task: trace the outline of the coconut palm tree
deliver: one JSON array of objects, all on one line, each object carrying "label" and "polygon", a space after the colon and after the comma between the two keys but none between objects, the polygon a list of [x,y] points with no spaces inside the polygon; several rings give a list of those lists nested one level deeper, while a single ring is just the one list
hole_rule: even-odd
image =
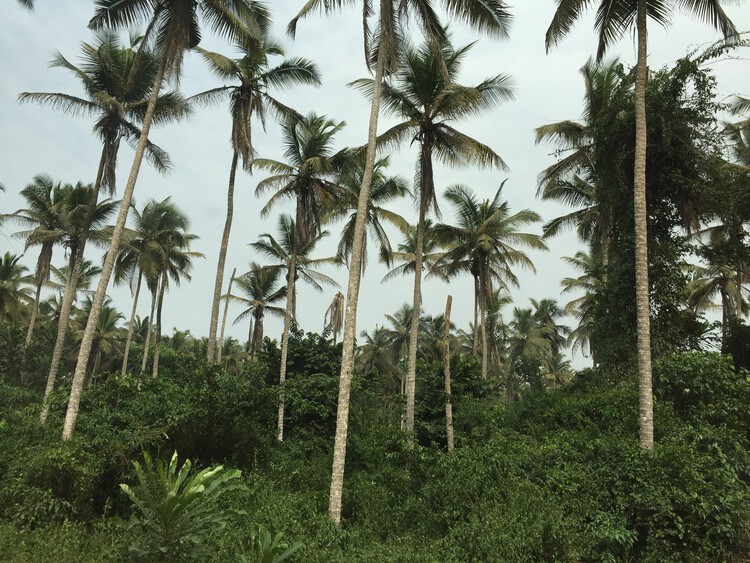
[{"label": "coconut palm tree", "polygon": [[433,229],[437,240],[449,248],[436,266],[444,268],[447,275],[465,272],[470,272],[474,279],[475,309],[475,325],[477,308],[480,313],[482,352],[482,376],[487,377],[489,354],[487,329],[487,310],[489,301],[493,295],[493,279],[502,287],[509,285],[519,286],[513,268],[518,266],[534,270],[533,263],[524,252],[515,247],[520,245],[532,249],[543,250],[547,249],[540,236],[519,230],[542,220],[538,214],[528,209],[512,214],[508,202],[502,200],[503,183],[498,189],[492,201],[488,200],[478,201],[471,189],[465,186],[455,185],[448,188],[443,196],[453,205],[458,225],[437,224]]},{"label": "coconut palm tree", "polygon": [[0,323],[8,320],[15,321],[21,317],[24,307],[33,301],[28,289],[24,285],[32,283],[33,277],[26,275],[27,268],[19,263],[20,257],[9,252],[0,257]]},{"label": "coconut palm tree", "polygon": [[[68,297],[63,296],[58,324],[68,324],[70,309],[75,300],[76,282],[79,278],[83,261],[80,249],[87,239],[102,240],[106,235],[104,229],[105,224],[119,203],[108,199],[97,203],[94,186],[79,183],[74,186],[68,184],[54,186],[54,194],[50,200],[54,202],[53,211],[55,217],[53,222],[45,226],[39,222],[41,216],[35,214],[32,209],[19,211],[15,217],[30,226],[37,225],[34,230],[17,234],[33,241],[56,241],[65,247],[69,257],[68,262],[69,275],[65,287]],[[48,376],[43,405],[39,422],[45,423],[48,411],[48,399],[54,387],[57,373],[57,368]],[[59,344],[56,339],[53,354],[53,359],[61,360],[64,343]],[[47,187],[42,187],[42,192],[46,191]],[[58,326],[58,336],[62,329]],[[52,230],[47,229],[52,226]]]},{"label": "coconut palm tree", "polygon": [[555,236],[570,227],[575,227],[580,238],[590,246],[592,254],[600,257],[605,265],[608,259],[609,231],[612,211],[603,199],[603,186],[595,151],[595,138],[603,120],[608,120],[614,103],[632,90],[633,82],[632,75],[625,75],[622,65],[617,58],[610,61],[598,64],[590,59],[581,69],[585,87],[584,96],[584,110],[580,121],[567,120],[541,126],[535,129],[536,143],[551,142],[556,148],[555,156],[561,159],[540,173],[538,184],[537,197],[562,203],[578,209],[550,221],[543,226],[544,238]]},{"label": "coconut palm tree", "polygon": [[341,333],[343,328],[344,303],[344,296],[342,292],[337,292],[332,301],[324,316],[324,329],[330,328],[333,338],[333,344],[336,345],[337,336]]},{"label": "coconut palm tree", "polygon": [[[399,65],[403,38],[408,36],[407,23],[414,18],[432,45],[438,45],[446,36],[431,2],[413,1],[396,3],[391,0],[380,0],[375,30],[371,29],[368,19],[375,12],[369,0],[363,3],[364,55],[369,70],[374,62],[374,85],[372,92],[365,166],[357,210],[358,216],[355,222],[351,258],[352,263],[361,265],[366,225],[366,214],[374,170],[378,122],[383,78],[386,73],[395,73]],[[350,268],[346,299],[347,307],[345,322],[337,417],[337,426],[334,450],[329,511],[329,518],[338,524],[340,520],[348,420],[349,398],[355,356],[356,316],[361,274],[360,268]],[[500,0],[463,0],[459,2],[444,1],[442,5],[452,18],[466,22],[475,29],[497,37],[507,37],[510,15],[504,2]],[[332,11],[339,9],[344,3],[321,0],[309,0],[287,27],[294,36],[298,20],[317,10]],[[374,54],[370,44],[375,41]]]},{"label": "coconut palm tree", "polygon": [[[388,165],[389,159],[385,157],[378,160],[375,164],[370,195],[367,206],[366,227],[372,239],[378,242],[380,259],[390,266],[390,259],[393,251],[384,224],[389,223],[404,232],[408,229],[408,224],[401,215],[386,209],[382,206],[410,193],[405,179],[399,176],[386,176],[384,170]],[[341,188],[339,204],[330,214],[329,220],[340,219],[348,214],[348,218],[343,229],[338,247],[337,256],[340,261],[348,265],[352,252],[359,196],[365,165],[365,154],[360,152],[354,156],[337,183]],[[367,238],[364,239],[361,252],[362,259],[361,268],[364,274],[367,260]]]},{"label": "coconut palm tree", "polygon": [[[130,48],[123,48],[114,33],[98,32],[94,44],[82,43],[82,63],[78,68],[58,52],[51,65],[69,70],[80,81],[86,94],[86,98],[60,93],[24,93],[19,96],[21,102],[38,102],[74,115],[83,114],[96,116],[94,130],[102,142],[102,150],[94,186],[95,197],[97,201],[102,186],[110,193],[114,192],[117,157],[121,139],[135,146],[143,131],[137,125],[143,121],[157,72],[157,62],[151,50],[143,48],[138,39],[133,39]],[[74,291],[66,286],[61,312],[48,380],[55,381],[62,355]],[[190,111],[177,92],[168,92],[156,98],[152,114],[157,123],[185,117]],[[166,172],[171,164],[165,152],[146,139],[143,152],[159,172]],[[81,264],[86,241],[80,246],[75,262]],[[76,279],[78,274],[74,272],[70,279]]]},{"label": "coconut palm tree", "polygon": [[[382,96],[386,112],[405,119],[379,136],[379,143],[385,147],[397,146],[405,142],[415,143],[419,148],[416,185],[419,211],[415,265],[413,308],[419,311],[421,300],[422,259],[425,218],[429,210],[438,211],[434,184],[433,161],[436,158],[446,164],[454,166],[475,164],[479,166],[505,168],[504,162],[491,148],[457,130],[448,123],[461,118],[480,114],[513,97],[508,76],[500,75],[489,78],[475,86],[463,86],[455,82],[462,61],[470,50],[470,45],[456,50],[445,40],[437,53],[434,44],[425,44],[419,49],[408,48],[404,50],[402,69],[395,74],[393,84],[383,85]],[[416,368],[416,350],[418,335],[418,318],[414,317],[412,323],[409,364],[407,373],[406,430],[414,434],[414,399]],[[372,92],[373,80],[358,80],[354,85],[368,93]]]},{"label": "coconut palm tree", "polygon": [[15,234],[26,239],[25,249],[34,246],[41,246],[34,274],[36,287],[26,339],[27,345],[31,342],[39,307],[42,286],[49,280],[54,246],[60,243],[65,235],[61,222],[60,211],[60,198],[65,197],[60,184],[56,186],[51,177],[45,174],[41,174],[34,177],[33,181],[21,191],[21,196],[25,199],[27,207],[16,211],[12,216],[15,220],[33,229]]},{"label": "coconut palm tree", "polygon": [[143,41],[147,44],[153,40],[160,55],[151,95],[142,120],[142,127],[130,172],[124,189],[120,208],[100,280],[92,305],[92,316],[84,332],[79,352],[62,437],[64,441],[70,439],[74,433],[85,372],[90,353],[95,326],[94,322],[102,305],[125,227],[135,186],[146,147],[157,101],[164,78],[178,78],[181,72],[184,53],[187,49],[197,46],[201,37],[201,15],[216,32],[232,39],[245,38],[248,42],[254,38],[251,28],[264,28],[260,23],[268,19],[267,11],[260,4],[243,0],[196,0],[160,2],[156,4],[149,0],[136,0],[125,2],[118,0],[98,0],[94,16],[88,25],[96,29],[104,27],[116,28],[133,26],[143,22],[148,23]]},{"label": "coconut palm tree", "polygon": [[704,20],[715,28],[720,29],[725,37],[738,37],[737,31],[723,10],[719,0],[684,0],[679,2],[664,0],[558,0],[558,6],[546,34],[546,46],[548,50],[570,32],[576,20],[581,17],[585,9],[593,4],[598,5],[595,27],[599,37],[597,59],[601,60],[609,46],[635,25],[637,41],[637,57],[634,100],[635,114],[634,201],[637,338],[638,355],[640,444],[643,449],[651,449],[653,445],[653,406],[651,361],[647,218],[646,199],[646,162],[647,124],[646,107],[647,59],[647,21],[649,17],[662,25],[668,25],[673,8],[680,8]]},{"label": "coconut palm tree", "polygon": [[302,84],[320,85],[318,68],[309,60],[297,57],[286,60],[275,66],[270,65],[269,58],[276,56],[284,57],[283,47],[268,37],[268,30],[264,28],[261,37],[245,50],[241,44],[236,46],[244,53],[241,59],[231,59],[221,54],[196,48],[217,77],[225,81],[234,81],[234,85],[224,86],[199,94],[196,98],[211,100],[219,96],[229,97],[232,120],[232,131],[231,140],[233,151],[227,195],[227,213],[219,253],[212,305],[208,342],[207,361],[213,361],[219,312],[219,302],[233,214],[233,197],[238,160],[242,159],[244,169],[249,172],[255,157],[252,140],[252,119],[257,119],[265,129],[266,114],[270,112],[288,119],[295,116],[295,112],[281,103],[268,92],[273,89],[283,89]]},{"label": "coconut palm tree", "polygon": [[321,225],[326,210],[334,207],[341,191],[335,180],[350,158],[348,150],[335,151],[332,145],[335,136],[345,126],[345,122],[337,122],[312,113],[300,119],[289,118],[282,127],[285,162],[262,158],[255,159],[254,165],[273,174],[259,182],[255,194],[260,196],[272,191],[272,196],[261,211],[261,216],[267,216],[275,206],[285,200],[293,201],[296,208],[294,222],[298,231],[296,235],[299,240],[316,237],[321,231]]},{"label": "coconut palm tree", "polygon": [[285,272],[287,281],[286,292],[286,303],[281,348],[279,385],[280,389],[277,423],[277,440],[283,442],[284,430],[284,389],[286,376],[289,334],[292,320],[296,320],[295,304],[296,282],[299,277],[317,290],[322,291],[322,285],[337,286],[336,282],[331,278],[313,269],[319,265],[336,263],[334,257],[313,259],[311,255],[319,241],[327,235],[327,230],[312,235],[309,230],[300,230],[291,216],[284,214],[279,217],[278,240],[268,233],[262,234],[258,241],[250,245],[253,249],[274,262],[277,268]]},{"label": "coconut palm tree", "polygon": [[574,352],[577,347],[585,355],[587,351],[591,354],[594,365],[596,365],[596,350],[591,344],[591,336],[594,329],[595,309],[598,295],[604,287],[604,272],[602,264],[583,251],[578,251],[574,257],[563,257],[565,262],[582,272],[581,276],[574,278],[567,277],[562,280],[562,293],[574,292],[583,294],[564,305],[566,313],[578,319],[578,326],[568,334],[568,343],[572,348]]},{"label": "coconut palm tree", "polygon": [[[112,300],[108,299],[100,311],[99,320],[97,324],[89,369],[87,371],[87,382],[101,371],[103,361],[106,357],[113,358],[114,354],[119,353],[122,343],[121,339],[122,333],[117,323],[125,317],[110,305]],[[74,333],[77,340],[82,336],[82,329],[86,324],[91,311],[92,298],[88,296],[79,312],[79,317],[76,322],[81,328]]]},{"label": "coconut palm tree", "polygon": [[286,287],[279,286],[279,279],[282,272],[280,268],[263,266],[255,262],[251,262],[249,271],[236,279],[237,287],[244,296],[229,295],[229,299],[243,304],[247,308],[234,320],[235,324],[250,317],[247,350],[248,359],[252,361],[256,352],[262,345],[264,333],[264,320],[266,312],[283,318],[286,309],[273,305],[286,297]]}]

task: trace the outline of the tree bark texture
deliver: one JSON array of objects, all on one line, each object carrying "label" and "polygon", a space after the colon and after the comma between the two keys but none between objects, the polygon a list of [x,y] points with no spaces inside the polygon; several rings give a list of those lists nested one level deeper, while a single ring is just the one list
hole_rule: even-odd
[{"label": "tree bark texture", "polygon": [[443,342],[444,352],[444,379],[446,402],[445,401],[446,424],[447,448],[450,453],[454,448],[453,414],[452,407],[451,389],[450,342],[450,320],[452,301],[452,295],[447,296],[444,321],[444,338]]},{"label": "tree bark texture", "polygon": [[646,197],[646,174],[647,130],[645,93],[647,78],[647,0],[639,0],[637,18],[637,42],[638,48],[635,87],[635,126],[634,200],[636,303],[639,392],[640,447],[650,451],[654,442],[650,325],[647,218]]},{"label": "tree bark texture", "polygon": [[[229,281],[227,293],[227,298],[225,302],[218,348],[217,353],[217,363],[221,362],[223,349],[225,331],[227,318],[229,301],[229,297],[231,294],[232,288],[236,273],[236,268],[234,268]],[[222,265],[222,273],[223,271],[223,263]]]},{"label": "tree bark texture", "polygon": [[277,441],[283,442],[284,432],[285,382],[286,378],[287,366],[288,346],[292,312],[292,305],[294,301],[296,266],[296,255],[291,257],[288,274],[286,298],[287,300],[285,311],[283,332],[282,336],[279,383],[279,400],[277,416]]},{"label": "tree bark texture", "polygon": [[139,268],[138,280],[135,292],[133,306],[132,306],[127,337],[124,349],[123,359],[121,371],[121,376],[125,377],[127,370],[129,353],[132,342],[134,331],[134,321],[142,282],[143,274],[142,270]]}]

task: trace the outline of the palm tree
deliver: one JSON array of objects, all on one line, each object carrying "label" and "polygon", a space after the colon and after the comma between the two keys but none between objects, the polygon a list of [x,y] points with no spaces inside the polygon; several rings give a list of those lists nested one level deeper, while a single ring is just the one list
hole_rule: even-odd
[{"label": "palm tree", "polygon": [[486,200],[479,202],[474,194],[467,186],[455,185],[446,190],[445,197],[453,206],[459,225],[438,224],[434,228],[435,238],[449,248],[436,267],[444,267],[447,275],[468,271],[474,277],[475,313],[479,309],[481,320],[482,362],[482,375],[486,378],[489,358],[487,327],[487,308],[493,294],[493,278],[501,288],[509,284],[517,286],[519,282],[511,269],[516,265],[534,270],[534,264],[523,251],[516,249],[518,245],[540,250],[547,250],[539,235],[518,230],[541,220],[538,214],[528,209],[512,214],[508,202],[502,200],[502,184],[498,189],[492,201]]},{"label": "palm tree", "polygon": [[[403,233],[405,239],[397,246],[397,250],[391,252],[387,255],[381,255],[381,261],[389,265],[393,263],[401,263],[387,272],[381,281],[386,282],[400,276],[414,276],[416,265],[416,253],[418,230],[418,225],[408,225]],[[426,272],[427,277],[434,276],[447,281],[444,271],[437,266],[444,255],[435,236],[434,227],[431,219],[427,218],[425,222],[422,249],[422,270]]]},{"label": "palm tree", "polygon": [[[410,193],[406,180],[399,176],[386,177],[384,170],[388,165],[388,157],[377,160],[373,172],[372,186],[367,207],[366,227],[369,231],[371,237],[378,242],[380,259],[389,265],[392,252],[390,241],[384,227],[384,223],[389,223],[404,232],[408,229],[408,224],[401,215],[385,209],[383,205]],[[353,158],[351,162],[337,182],[341,188],[339,205],[331,212],[329,220],[337,219],[350,214],[343,229],[338,247],[337,256],[340,261],[348,265],[352,252],[359,196],[365,164],[365,155],[359,151]],[[364,274],[367,260],[367,238],[364,239],[361,252],[362,259],[361,268]]]},{"label": "palm tree", "polygon": [[[94,186],[79,183],[75,185],[56,185],[51,198],[43,195],[37,202],[42,202],[45,198],[54,203],[51,209],[55,219],[45,225],[39,221],[43,218],[32,209],[19,211],[15,217],[27,224],[38,226],[34,230],[18,234],[34,242],[56,241],[64,246],[68,254],[68,278],[66,282],[65,290],[68,296],[63,295],[58,323],[58,337],[61,331],[59,324],[68,324],[70,311],[76,295],[76,282],[80,277],[83,262],[81,248],[88,239],[101,240],[105,235],[103,229],[104,225],[115,209],[117,202],[108,199],[97,203]],[[48,376],[43,405],[40,415],[40,423],[45,423],[49,408],[48,400],[55,384],[57,372],[57,365]],[[59,343],[56,339],[53,354],[53,360],[57,359],[58,365],[62,357],[64,341]],[[51,186],[51,181],[47,180],[35,186],[40,189],[36,196],[46,193],[47,187]],[[63,334],[68,331],[65,327]]]},{"label": "palm tree", "polygon": [[575,292],[583,292],[583,295],[573,299],[565,305],[565,311],[578,319],[578,327],[572,330],[568,336],[568,343],[574,351],[577,347],[584,355],[588,349],[592,357],[593,364],[597,365],[595,348],[591,344],[591,338],[594,328],[595,311],[597,299],[603,288],[604,284],[603,266],[588,254],[580,250],[574,257],[564,257],[563,260],[580,271],[582,275],[576,278],[564,278],[561,283],[563,287],[562,293]]},{"label": "palm tree", "polygon": [[[122,138],[133,146],[143,133],[137,124],[143,121],[157,72],[157,62],[151,50],[141,48],[136,52],[137,39],[129,49],[121,47],[118,37],[112,33],[98,32],[95,44],[82,43],[82,64],[78,68],[58,52],[50,65],[67,69],[80,81],[86,93],[86,98],[60,93],[24,93],[19,96],[21,102],[31,101],[38,102],[74,115],[89,114],[97,116],[94,128],[103,144],[94,186],[95,204],[102,186],[110,193],[114,191],[117,156]],[[73,299],[73,287],[66,287],[61,308],[61,315],[47,381],[55,381],[61,360]],[[158,123],[185,116],[190,112],[181,97],[173,91],[157,97],[151,114]],[[169,169],[170,163],[166,153],[146,139],[142,150],[158,171],[165,172]],[[76,264],[81,264],[85,247],[85,239],[75,258]],[[74,271],[71,280],[79,276]]]},{"label": "palm tree", "polygon": [[545,238],[555,236],[570,227],[576,227],[579,238],[588,243],[594,256],[600,256],[604,264],[608,262],[609,231],[613,210],[608,207],[603,199],[604,188],[595,153],[594,146],[597,129],[604,120],[608,120],[614,102],[630,91],[633,85],[632,76],[624,75],[622,65],[617,58],[609,62],[597,64],[590,60],[581,68],[585,89],[583,114],[580,122],[566,120],[535,128],[536,144],[545,141],[553,143],[556,147],[555,155],[561,159],[543,171],[539,177],[537,197],[581,208],[547,222],[543,228]]},{"label": "palm tree", "polygon": [[256,191],[256,195],[262,195],[270,191],[274,193],[261,211],[261,216],[267,216],[275,205],[285,200],[295,201],[295,216],[294,220],[297,230],[296,237],[301,240],[307,237],[315,237],[320,233],[322,220],[325,215],[325,210],[333,208],[342,189],[334,182],[338,174],[348,162],[349,154],[346,150],[335,152],[332,145],[335,135],[345,126],[344,122],[336,122],[311,113],[301,119],[289,118],[281,128],[285,147],[284,154],[288,162],[256,158],[254,165],[264,170],[270,171],[272,175],[259,182]]},{"label": "palm tree", "polygon": [[21,195],[26,201],[27,207],[19,210],[13,214],[13,218],[26,226],[34,228],[30,230],[15,234],[26,239],[25,249],[37,245],[41,247],[35,270],[35,281],[36,289],[26,339],[27,346],[31,341],[38,312],[42,286],[50,279],[50,270],[54,246],[59,243],[65,235],[62,230],[61,219],[59,215],[60,199],[64,194],[58,182],[57,188],[49,175],[41,174],[34,177],[33,181],[21,191]]},{"label": "palm tree", "polygon": [[[497,105],[502,101],[513,98],[508,77],[503,75],[492,77],[475,86],[463,86],[454,82],[461,64],[471,45],[454,50],[446,40],[437,54],[433,45],[428,44],[417,50],[409,48],[405,50],[402,69],[396,74],[393,85],[384,85],[382,95],[387,112],[406,119],[381,135],[378,141],[384,146],[394,146],[408,140],[419,145],[417,184],[419,207],[413,300],[413,309],[419,310],[421,302],[421,278],[425,217],[430,208],[437,212],[432,161],[435,157],[452,166],[474,164],[485,167],[505,167],[504,162],[491,148],[453,128],[448,122],[480,113]],[[407,373],[406,430],[413,435],[416,365],[416,348],[418,336],[418,318],[414,317],[412,321],[409,364]],[[358,81],[357,85],[368,90],[372,88],[372,81]]]},{"label": "palm tree", "polygon": [[[231,295],[232,287],[236,278],[236,268],[234,268],[230,277],[226,296],[224,296],[224,310],[219,340],[219,342],[224,342],[224,337],[229,305],[229,295]],[[223,346],[219,346],[217,353],[217,363],[221,363],[222,356]]]},{"label": "palm tree", "polygon": [[283,299],[286,294],[286,287],[279,287],[278,285],[281,274],[281,268],[262,266],[256,262],[251,262],[249,271],[236,279],[237,287],[246,297],[230,295],[229,298],[248,307],[236,318],[235,323],[250,317],[247,352],[248,359],[252,361],[256,352],[262,345],[264,333],[264,319],[267,312],[275,316],[284,317],[285,309],[272,305]]},{"label": "palm tree", "polygon": [[255,154],[252,141],[252,120],[254,116],[265,129],[266,114],[270,111],[287,119],[297,114],[269,94],[271,88],[282,89],[301,84],[320,85],[320,80],[317,67],[307,59],[297,57],[282,61],[278,66],[271,66],[268,59],[272,56],[285,56],[281,46],[269,38],[267,29],[263,29],[261,37],[248,49],[239,48],[244,51],[242,58],[234,60],[217,53],[196,48],[219,79],[235,81],[236,85],[219,87],[200,94],[198,98],[211,99],[221,95],[229,96],[232,121],[232,131],[231,140],[233,152],[227,196],[227,214],[219,254],[212,305],[208,342],[207,361],[213,362],[219,311],[219,302],[233,214],[233,196],[238,159],[242,159],[244,169],[250,172]]},{"label": "palm tree", "polygon": [[277,424],[277,440],[283,442],[284,418],[284,388],[286,376],[289,334],[292,320],[296,320],[295,304],[296,282],[298,277],[305,281],[318,291],[322,291],[322,284],[333,286],[337,285],[333,279],[311,268],[319,265],[335,263],[335,258],[314,259],[310,257],[319,241],[328,234],[326,230],[313,235],[306,231],[300,231],[291,216],[284,214],[280,216],[278,230],[279,237],[278,241],[270,234],[262,234],[260,240],[249,246],[277,264],[277,268],[285,271],[287,283],[286,290],[286,303],[281,348],[279,385],[280,389]]},{"label": "palm tree", "polygon": [[343,293],[337,292],[332,301],[324,316],[324,328],[330,327],[333,337],[333,343],[335,347],[337,337],[341,332],[343,328],[344,305],[345,303]]},{"label": "palm tree", "polygon": [[19,263],[20,257],[7,252],[0,258],[0,323],[9,320],[18,320],[21,316],[24,306],[33,301],[27,288],[23,287],[26,284],[32,282],[31,276],[26,275],[27,268]]},{"label": "palm tree", "polygon": [[119,0],[97,0],[95,14],[89,24],[91,28],[112,27],[131,27],[141,22],[147,22],[146,32],[143,40],[146,44],[154,39],[160,57],[149,100],[142,122],[142,127],[128,179],[124,188],[122,200],[92,307],[92,314],[81,341],[62,438],[66,440],[71,438],[74,432],[86,368],[91,350],[96,318],[102,305],[125,227],[135,186],[148,140],[149,131],[153,121],[156,104],[165,77],[179,78],[185,50],[199,45],[201,32],[200,19],[201,14],[214,30],[227,37],[234,39],[245,38],[249,41],[254,37],[250,28],[268,19],[266,10],[256,3],[251,3],[245,0],[202,0],[172,1],[155,3],[150,0],[134,0],[126,2]]},{"label": "palm tree", "polygon": [[684,0],[680,2],[661,0],[558,0],[558,7],[546,34],[546,44],[547,50],[562,39],[572,28],[574,23],[592,3],[598,4],[596,28],[599,38],[597,59],[601,60],[609,46],[635,25],[637,40],[637,56],[634,103],[635,111],[634,202],[637,339],[638,355],[640,444],[643,449],[651,449],[653,445],[653,413],[648,266],[648,250],[646,192],[646,163],[647,123],[645,94],[647,79],[647,20],[649,16],[662,26],[668,23],[673,7],[680,7],[722,31],[724,37],[737,37],[738,33],[733,24],[723,11],[719,0]]},{"label": "palm tree", "polygon": [[[372,61],[374,60],[374,86],[372,92],[365,166],[358,202],[351,255],[351,263],[361,264],[366,224],[366,215],[374,169],[382,85],[385,72],[393,73],[398,69],[403,37],[407,36],[406,27],[410,19],[416,19],[420,28],[434,45],[439,44],[445,33],[430,2],[414,1],[396,3],[392,0],[380,0],[377,16],[378,24],[373,32],[367,19],[375,12],[370,1],[363,2],[364,53],[368,69],[372,70]],[[329,518],[336,523],[340,523],[348,423],[349,399],[355,356],[356,318],[361,275],[360,268],[350,268],[347,289],[345,322],[336,427],[329,506]],[[507,37],[510,15],[503,0],[462,0],[461,2],[443,1],[443,5],[450,16],[466,22],[472,27],[489,35]],[[298,20],[317,10],[335,11],[345,3],[322,0],[309,0],[289,24],[288,31],[294,36]],[[377,38],[374,56],[370,44]]]},{"label": "palm tree", "polygon": [[187,217],[172,204],[170,197],[160,201],[148,200],[141,211],[133,209],[134,227],[125,231],[122,246],[118,254],[114,269],[114,283],[118,284],[127,281],[133,290],[134,300],[128,325],[129,329],[124,349],[121,373],[124,377],[127,370],[129,352],[134,330],[134,320],[142,284],[144,277],[152,296],[152,304],[146,336],[143,360],[141,371],[145,370],[148,346],[157,298],[160,271],[163,258],[161,242],[170,230],[180,229],[185,230]]},{"label": "palm tree", "polygon": [[[90,364],[87,373],[87,380],[99,373],[102,367],[102,362],[105,357],[112,357],[115,352],[119,352],[121,341],[121,331],[117,325],[125,317],[111,305],[109,298],[101,309],[95,335]],[[87,322],[90,315],[92,300],[89,296],[79,313],[78,323],[82,328]],[[75,335],[78,340],[82,334],[82,330],[78,330]]]}]

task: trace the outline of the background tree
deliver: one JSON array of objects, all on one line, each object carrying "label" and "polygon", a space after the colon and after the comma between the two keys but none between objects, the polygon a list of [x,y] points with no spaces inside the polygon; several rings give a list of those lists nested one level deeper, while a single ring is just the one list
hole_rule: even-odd
[{"label": "background tree", "polygon": [[219,253],[210,322],[207,358],[209,362],[213,361],[219,311],[219,300],[233,214],[233,197],[238,158],[242,159],[244,169],[250,172],[255,155],[252,142],[252,118],[258,119],[264,128],[267,113],[271,112],[286,119],[293,118],[298,114],[268,94],[270,89],[283,89],[302,84],[319,85],[320,79],[317,67],[309,60],[297,57],[282,61],[278,66],[271,66],[268,59],[273,56],[285,56],[282,47],[268,37],[268,29],[261,29],[261,35],[249,47],[237,46],[244,53],[241,59],[231,59],[220,54],[196,48],[219,79],[237,81],[237,85],[219,87],[199,95],[199,99],[212,99],[220,95],[229,96],[232,121],[232,131],[231,140],[233,151],[227,195],[227,214]]}]

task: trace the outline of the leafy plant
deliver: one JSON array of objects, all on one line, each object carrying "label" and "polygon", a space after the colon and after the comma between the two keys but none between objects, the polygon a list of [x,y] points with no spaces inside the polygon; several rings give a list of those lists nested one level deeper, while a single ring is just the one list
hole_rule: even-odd
[{"label": "leafy plant", "polygon": [[243,554],[239,558],[239,563],[279,563],[290,558],[302,547],[302,543],[296,542],[291,545],[283,541],[283,532],[277,532],[273,538],[269,531],[261,526],[258,529],[257,534],[253,534],[252,539],[253,552],[250,558]]},{"label": "leafy plant", "polygon": [[225,471],[222,466],[210,467],[189,476],[192,465],[189,459],[178,469],[178,457],[175,451],[168,465],[159,460],[155,467],[148,453],[144,453],[145,466],[132,462],[139,483],[132,487],[125,484],[119,485],[132,501],[138,514],[131,517],[128,528],[136,534],[129,550],[137,556],[152,560],[171,561],[184,560],[188,554],[194,559],[196,548],[205,548],[208,538],[225,528],[234,511],[223,509],[218,503],[219,498],[227,492],[244,487],[238,484],[226,486],[226,482],[240,478],[241,472],[235,469]]}]

